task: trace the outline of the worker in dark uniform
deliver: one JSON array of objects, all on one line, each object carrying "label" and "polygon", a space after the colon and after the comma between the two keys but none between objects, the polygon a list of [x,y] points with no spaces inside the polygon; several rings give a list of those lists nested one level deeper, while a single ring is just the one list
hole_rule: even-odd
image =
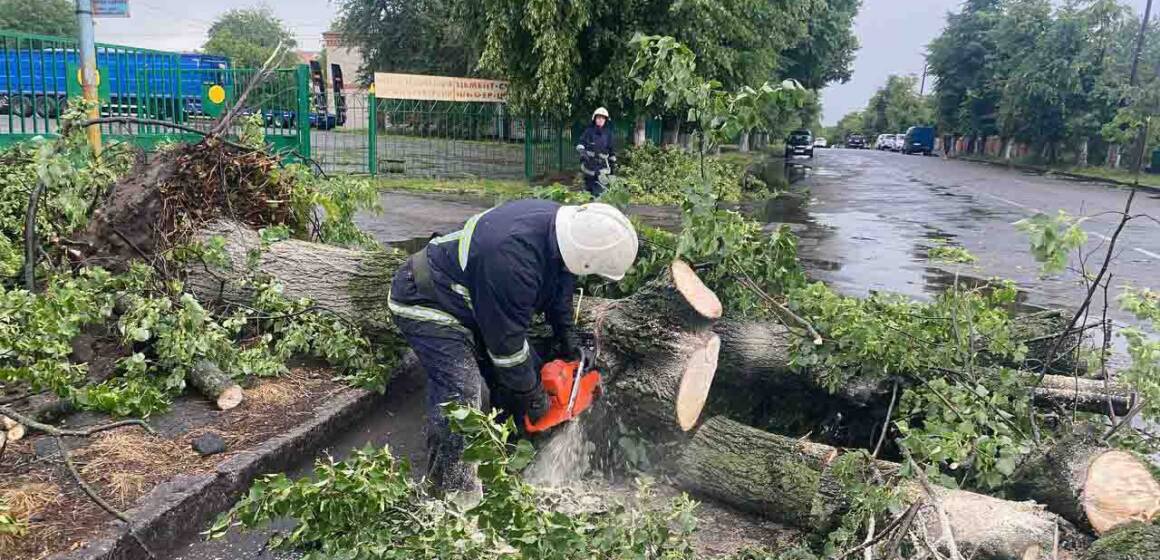
[{"label": "worker in dark uniform", "polygon": [[573,326],[572,294],[577,275],[595,274],[615,281],[623,277],[636,258],[638,239],[631,222],[614,206],[597,203],[568,207],[546,200],[520,200],[498,206],[469,219],[461,230],[434,239],[395,273],[388,304],[397,325],[427,371],[427,414],[428,478],[437,492],[453,493],[469,504],[481,494],[481,486],[473,467],[462,463],[463,439],[451,433],[439,405],[453,401],[480,408],[482,380],[487,383],[492,404],[513,415],[520,426],[525,415],[535,422],[548,410],[548,400],[540,381],[541,361],[529,344],[526,335],[534,314],[542,312],[553,331],[559,354],[571,357],[579,353]]},{"label": "worker in dark uniform", "polygon": [[609,113],[603,106],[594,111],[590,125],[583,132],[576,148],[580,154],[581,164],[581,170],[584,176],[586,190],[595,197],[599,197],[604,191],[604,185],[600,180],[601,172],[612,174],[612,164],[616,162],[615,150],[612,127],[609,123]]}]

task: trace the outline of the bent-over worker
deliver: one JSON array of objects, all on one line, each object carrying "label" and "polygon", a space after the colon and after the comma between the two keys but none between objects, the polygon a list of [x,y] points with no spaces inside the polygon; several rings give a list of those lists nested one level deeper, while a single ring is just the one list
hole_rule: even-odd
[{"label": "bent-over worker", "polygon": [[613,280],[621,279],[634,262],[638,247],[637,235],[630,221],[614,206],[596,203],[568,207],[546,200],[520,200],[498,206],[470,218],[461,230],[434,239],[395,272],[388,303],[397,325],[427,372],[427,421],[428,479],[438,491],[458,494],[467,501],[477,498],[482,489],[474,468],[462,463],[463,438],[452,433],[439,405],[453,401],[480,408],[482,380],[487,383],[493,405],[513,415],[520,426],[525,415],[534,422],[548,410],[548,399],[540,380],[541,361],[526,339],[534,314],[544,312],[561,357],[578,356],[578,338],[573,329],[572,295],[577,275],[595,274]]}]

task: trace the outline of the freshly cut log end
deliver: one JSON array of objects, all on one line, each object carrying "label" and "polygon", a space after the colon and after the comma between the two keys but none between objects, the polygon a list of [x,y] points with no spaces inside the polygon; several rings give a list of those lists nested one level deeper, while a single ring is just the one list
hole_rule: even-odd
[{"label": "freshly cut log end", "polygon": [[707,320],[717,320],[723,315],[723,306],[717,295],[709,288],[703,282],[690,265],[681,260],[675,260],[670,266],[674,287],[685,299],[690,307]]},{"label": "freshly cut log end", "polygon": [[678,424],[682,431],[687,431],[694,427],[699,419],[706,402],[716,371],[721,343],[720,338],[714,334],[705,345],[691,353],[681,379],[676,398],[676,413]]},{"label": "freshly cut log end", "polygon": [[1101,454],[1092,462],[1087,473],[1087,482],[1083,489],[1082,503],[1089,522],[1097,534],[1103,534],[1112,529],[1135,521],[1149,523],[1160,515],[1160,485],[1142,460],[1127,452],[1112,450]]},{"label": "freshly cut log end", "polygon": [[1116,527],[1136,521],[1148,522],[1160,517],[1160,485],[1144,460],[1129,453],[1111,449],[1091,435],[1079,434],[1063,440],[1035,455],[1026,462],[1009,489],[1014,498],[1036,500],[1082,529],[1101,535]]},{"label": "freshly cut log end", "polygon": [[7,441],[12,442],[21,440],[26,434],[26,430],[23,425],[5,416],[0,416],[0,423],[6,436]]},{"label": "freshly cut log end", "polygon": [[196,363],[188,375],[190,383],[201,393],[209,399],[213,401],[220,410],[229,410],[239,406],[244,399],[244,390],[228,376],[220,370],[217,365],[207,360],[201,360]]},{"label": "freshly cut log end", "polygon": [[613,367],[616,372],[612,385],[617,400],[621,402],[620,410],[636,425],[651,430],[656,437],[675,436],[687,431],[697,424],[715,375],[721,340],[710,331],[698,334],[673,333],[665,344],[656,348],[649,361],[620,364]]}]

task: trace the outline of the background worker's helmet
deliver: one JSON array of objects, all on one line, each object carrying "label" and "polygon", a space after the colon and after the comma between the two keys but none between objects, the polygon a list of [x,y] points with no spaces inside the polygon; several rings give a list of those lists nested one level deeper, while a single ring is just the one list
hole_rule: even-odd
[{"label": "background worker's helmet", "polygon": [[594,112],[592,116],[593,121],[598,116],[602,116],[606,118],[606,119],[610,119],[610,115],[607,109],[603,107],[598,107]]},{"label": "background worker's helmet", "polygon": [[595,274],[614,281],[622,279],[635,260],[638,249],[638,239],[634,226],[624,214],[613,206],[602,203],[591,203],[578,206],[563,206],[558,210],[556,218],[556,235],[561,255],[568,271],[579,276]]}]

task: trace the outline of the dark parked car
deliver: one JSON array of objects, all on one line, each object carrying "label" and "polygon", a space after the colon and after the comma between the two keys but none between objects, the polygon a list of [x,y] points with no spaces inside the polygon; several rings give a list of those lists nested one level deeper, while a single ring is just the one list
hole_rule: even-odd
[{"label": "dark parked car", "polygon": [[901,149],[902,153],[907,154],[920,153],[924,155],[930,155],[934,149],[934,144],[935,132],[933,127],[922,127],[917,126],[908,128]]},{"label": "dark parked car", "polygon": [[854,134],[849,136],[846,142],[846,147],[850,149],[866,149],[866,142],[865,137],[859,134]]},{"label": "dark parked car", "polygon": [[786,141],[785,156],[787,159],[795,156],[801,155],[812,158],[814,154],[814,144],[811,131],[804,129],[800,129],[791,132]]}]

